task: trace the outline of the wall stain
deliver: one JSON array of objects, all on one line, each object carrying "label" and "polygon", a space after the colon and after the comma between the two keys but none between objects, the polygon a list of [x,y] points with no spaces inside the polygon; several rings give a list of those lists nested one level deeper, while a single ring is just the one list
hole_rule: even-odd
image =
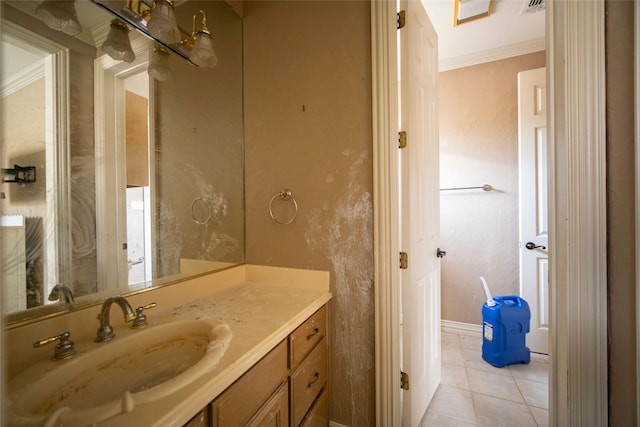
[{"label": "wall stain", "polygon": [[314,208],[308,216],[305,237],[306,244],[313,252],[324,252],[331,265],[333,299],[331,304],[331,349],[332,383],[341,385],[332,389],[332,413],[344,414],[350,412],[351,420],[335,420],[355,426],[375,425],[374,407],[373,402],[366,401],[371,394],[361,390],[374,390],[374,364],[373,249],[373,210],[371,193],[364,187],[364,172],[371,160],[367,150],[357,154],[352,150],[345,150],[341,155],[353,159],[348,173],[348,184],[335,199],[333,214],[321,208]]}]

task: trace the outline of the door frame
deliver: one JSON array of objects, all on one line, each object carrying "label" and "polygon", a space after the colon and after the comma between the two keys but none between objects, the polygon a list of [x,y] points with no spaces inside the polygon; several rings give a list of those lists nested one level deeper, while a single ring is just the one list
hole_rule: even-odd
[{"label": "door frame", "polygon": [[72,283],[71,267],[72,263],[71,212],[70,188],[71,184],[70,172],[69,135],[69,52],[68,48],[8,20],[0,19],[3,34],[38,50],[43,62],[41,72],[30,72],[15,84],[19,87],[41,77],[45,78],[45,133],[46,155],[46,212],[44,224],[45,252],[46,256],[44,270],[45,282],[44,304],[52,288],[59,283],[68,285]]},{"label": "door frame", "polygon": [[398,81],[396,11],[396,3],[391,1],[379,1],[371,0],[372,81],[373,147],[374,271],[375,371],[376,427],[400,426],[402,421],[400,378],[400,345],[399,234],[398,147],[396,142],[398,138]]},{"label": "door frame", "polygon": [[[136,58],[132,63],[116,60],[104,54],[94,60],[94,107],[96,183],[96,194],[103,195],[96,198],[96,230],[97,282],[98,292],[113,292],[114,283],[120,292],[130,291],[127,277],[128,266],[126,252],[122,250],[122,242],[126,242],[126,195],[121,184],[126,183],[126,145],[125,128],[117,123],[123,123],[125,112],[124,81],[127,77],[144,71],[148,66],[149,58],[149,41],[144,36],[131,40],[131,46]],[[149,100],[149,130],[154,129],[154,95],[155,81],[150,77]],[[150,149],[150,186],[153,185],[155,150]],[[150,131],[149,140],[153,145],[156,136]],[[115,203],[117,210],[114,214],[108,203]],[[154,203],[152,193],[151,206]]]},{"label": "door frame", "polygon": [[[551,357],[549,425],[606,425],[608,417],[607,368],[607,339],[605,145],[604,0],[588,2],[554,1],[546,9],[546,41],[549,125],[549,163],[550,277]],[[396,2],[371,1],[373,151],[374,183],[374,263],[376,426],[402,425],[400,377],[399,321],[398,198],[397,138],[398,124]]]},{"label": "door frame", "polygon": [[[636,164],[636,257],[636,266],[640,265],[640,164],[640,43],[636,43],[635,64],[635,87],[636,101],[635,105],[636,113],[635,123],[636,143],[635,141],[636,156],[635,160]],[[640,310],[637,309],[640,307],[640,269],[636,268],[636,414],[640,414]],[[634,26],[635,40],[640,40],[640,7],[636,2],[635,9],[635,21]]]}]

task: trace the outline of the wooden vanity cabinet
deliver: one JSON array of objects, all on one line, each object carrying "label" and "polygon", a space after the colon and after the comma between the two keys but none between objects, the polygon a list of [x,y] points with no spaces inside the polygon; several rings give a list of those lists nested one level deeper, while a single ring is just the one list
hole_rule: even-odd
[{"label": "wooden vanity cabinet", "polygon": [[288,383],[284,383],[280,387],[254,416],[247,425],[247,427],[288,427],[289,425],[288,403],[289,395]]},{"label": "wooden vanity cabinet", "polygon": [[263,358],[211,403],[212,427],[234,427],[247,425],[258,413],[264,405],[269,403],[271,396],[280,389],[282,385],[287,383],[287,341],[285,340]]},{"label": "wooden vanity cabinet", "polygon": [[[294,427],[302,425],[328,425],[328,414],[327,405],[322,406],[320,399],[322,394],[326,400],[328,379],[328,370],[326,305],[319,310],[293,332],[289,337],[289,365],[290,373],[289,377],[290,393],[290,425]],[[306,422],[308,417],[315,419],[315,424]],[[323,417],[326,422],[317,423]]]},{"label": "wooden vanity cabinet", "polygon": [[240,426],[259,427],[328,427],[328,384],[327,323],[326,306],[323,306],[213,401],[210,405],[189,421],[184,427],[236,427]]}]

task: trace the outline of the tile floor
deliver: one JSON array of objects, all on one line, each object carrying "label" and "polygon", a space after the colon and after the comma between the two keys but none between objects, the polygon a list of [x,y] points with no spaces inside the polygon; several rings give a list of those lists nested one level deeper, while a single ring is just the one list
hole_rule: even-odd
[{"label": "tile floor", "polygon": [[455,427],[478,426],[505,427],[548,426],[548,356],[532,353],[530,365],[510,365],[503,368],[495,368],[483,360],[481,356],[482,337],[448,332],[442,332],[442,380],[430,405],[420,427]]}]

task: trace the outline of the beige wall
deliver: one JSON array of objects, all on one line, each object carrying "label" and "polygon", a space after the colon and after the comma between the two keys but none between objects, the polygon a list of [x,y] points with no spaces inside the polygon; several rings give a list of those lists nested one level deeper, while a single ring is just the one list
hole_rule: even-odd
[{"label": "beige wall", "polygon": [[45,120],[45,83],[43,77],[32,83],[6,96],[2,100],[3,106],[2,127],[0,134],[3,143],[2,152],[2,168],[13,168],[14,163],[24,167],[29,166],[36,166],[36,182],[28,185],[7,184],[2,187],[7,198],[0,200],[0,212],[4,215],[17,214],[42,218],[45,214],[46,202],[45,194],[46,188],[46,170],[45,153],[46,149]]},{"label": "beige wall", "polygon": [[485,276],[494,295],[518,294],[519,267],[518,254],[518,151],[517,72],[543,67],[545,63],[544,52],[530,54],[439,73],[441,188],[492,185],[496,191],[486,192],[479,190],[441,192],[441,248],[448,253],[442,262],[442,319],[481,325],[481,306],[486,298],[479,277]]},{"label": "beige wall", "polygon": [[[372,286],[373,270],[372,247],[372,133],[371,110],[370,6],[366,1],[290,2],[244,2],[246,195],[247,263],[327,270],[331,271],[331,288],[334,298],[330,305],[331,361],[331,419],[344,425],[361,427],[375,425],[374,404],[374,318]],[[290,188],[299,205],[299,214],[292,224],[284,226],[270,220],[268,208],[270,199],[285,187]],[[274,212],[286,219],[285,207],[276,200]]]},{"label": "beige wall", "polygon": [[609,350],[609,427],[619,427],[637,425],[638,415],[636,411],[636,355],[635,282],[636,268],[635,237],[634,134],[634,68],[633,1],[607,1],[606,25],[607,125],[607,208],[608,258]]}]

